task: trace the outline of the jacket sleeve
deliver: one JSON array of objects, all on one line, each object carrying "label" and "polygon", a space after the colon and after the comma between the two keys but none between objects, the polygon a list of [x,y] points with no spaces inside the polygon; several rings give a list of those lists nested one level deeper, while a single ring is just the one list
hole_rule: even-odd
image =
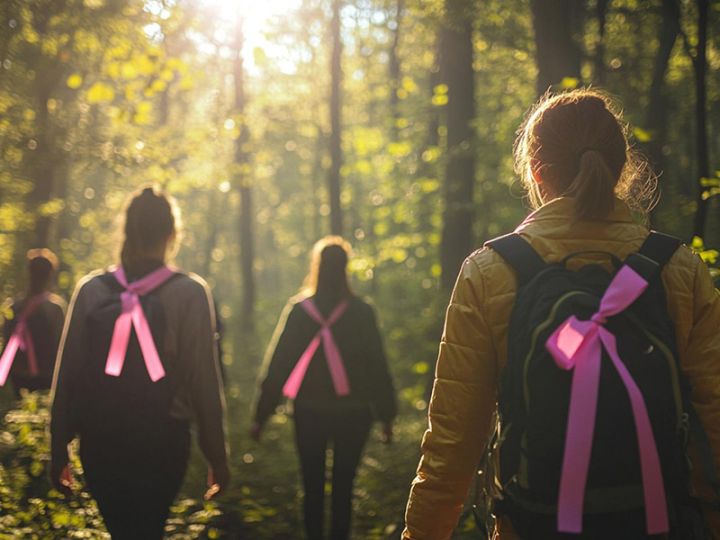
[{"label": "jacket sleeve", "polygon": [[282,397],[282,389],[299,358],[297,351],[297,324],[298,310],[294,308],[294,304],[289,303],[282,312],[266,353],[264,363],[265,367],[263,376],[259,388],[259,395],[256,403],[254,421],[262,426],[274,412]]},{"label": "jacket sleeve", "polygon": [[406,511],[406,528],[403,534],[404,540],[443,540],[450,537],[455,527],[490,432],[491,418],[495,408],[497,371],[495,350],[490,330],[484,315],[485,292],[481,269],[469,258],[462,266],[447,311],[444,331],[440,346],[434,385],[429,407],[428,428],[422,440],[422,454],[416,477],[413,482]]},{"label": "jacket sleeve", "polygon": [[375,313],[372,307],[368,306],[369,317],[367,343],[367,355],[369,368],[370,382],[374,389],[372,393],[374,410],[379,420],[386,423],[392,421],[397,413],[397,406],[396,395],[392,379],[390,374],[382,340]]},{"label": "jacket sleeve", "polygon": [[68,445],[76,435],[72,420],[73,383],[76,378],[78,366],[82,366],[87,353],[86,346],[87,341],[86,320],[86,310],[84,288],[87,281],[83,280],[77,286],[69,307],[58,349],[51,393],[51,417],[50,426],[52,459],[60,463],[67,461],[68,457]]},{"label": "jacket sleeve", "polygon": [[[690,381],[692,389],[692,402],[710,442],[715,463],[716,469],[720,471],[720,295],[715,288],[707,267],[698,261],[695,269],[693,295],[692,322],[685,351],[682,360],[684,370]],[[701,497],[712,500],[716,498],[714,493],[708,489],[707,479],[702,477],[701,467],[693,467],[699,473],[694,476],[694,483]],[[710,519],[715,536],[720,539],[720,513],[714,511]]]},{"label": "jacket sleeve", "polygon": [[50,323],[52,335],[52,342],[55,349],[59,346],[65,319],[65,308],[64,304],[57,303],[53,302],[51,305],[50,314]]},{"label": "jacket sleeve", "polygon": [[203,281],[193,292],[180,336],[180,355],[189,355],[184,364],[190,366],[190,392],[192,405],[197,422],[199,445],[209,464],[215,468],[227,465],[227,452],[224,425],[224,416],[225,406],[215,339],[216,335],[214,313],[210,293]]}]

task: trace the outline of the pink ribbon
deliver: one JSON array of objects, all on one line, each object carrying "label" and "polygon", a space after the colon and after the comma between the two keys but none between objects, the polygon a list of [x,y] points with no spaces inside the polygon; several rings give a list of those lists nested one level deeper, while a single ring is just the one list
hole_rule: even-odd
[{"label": "pink ribbon", "polygon": [[341,355],[333,336],[331,329],[332,325],[343,315],[347,308],[347,301],[343,301],[336,307],[327,320],[325,320],[311,299],[306,299],[300,304],[310,317],[318,323],[321,327],[300,358],[285,384],[283,388],[284,395],[291,399],[295,399],[302,383],[311,360],[322,341],[326,359],[337,396],[344,396],[350,393],[349,383]]},{"label": "pink ribbon", "polygon": [[649,284],[629,266],[623,266],[610,283],[601,301],[598,312],[585,322],[572,315],[552,334],[545,345],[559,367],[566,370],[574,369],[571,391],[568,421],[558,503],[558,528],[559,532],[582,533],[583,505],[594,431],[602,350],[604,346],[629,395],[637,434],[643,484],[647,532],[652,535],[669,531],[666,499],[659,457],[646,406],[641,392],[619,356],[615,336],[603,326],[608,317],[618,314],[631,305],[645,290]]},{"label": "pink ribbon", "polygon": [[39,371],[37,362],[37,358],[31,333],[27,324],[27,320],[33,313],[48,297],[48,293],[42,293],[28,299],[25,308],[24,308],[0,358],[0,387],[5,384],[15,359],[18,349],[24,351],[27,357],[29,373],[34,376],[38,375]]},{"label": "pink ribbon", "polygon": [[123,369],[132,326],[134,327],[148,374],[154,383],[165,376],[165,372],[157,351],[150,328],[141,305],[139,297],[147,294],[169,279],[175,273],[169,267],[163,266],[134,282],[128,283],[122,266],[114,272],[114,278],[126,289],[121,294],[121,313],[115,323],[114,330],[105,369],[105,373],[112,376],[119,376]]}]

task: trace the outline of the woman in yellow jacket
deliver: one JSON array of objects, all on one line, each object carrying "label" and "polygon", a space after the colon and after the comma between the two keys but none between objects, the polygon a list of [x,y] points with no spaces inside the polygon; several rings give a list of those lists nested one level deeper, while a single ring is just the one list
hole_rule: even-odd
[{"label": "woman in yellow jacket", "polygon": [[[628,146],[625,126],[607,98],[592,90],[578,90],[542,99],[530,113],[520,132],[515,148],[516,168],[523,180],[535,209],[516,230],[546,262],[559,262],[570,253],[594,251],[610,252],[622,260],[639,249],[648,235],[648,229],[633,218],[648,184],[647,167]],[[429,426],[422,440],[422,456],[408,500],[404,540],[445,540],[452,535],[491,431],[496,404],[499,378],[506,361],[509,319],[517,288],[515,272],[493,249],[483,248],[470,255],[462,265],[448,308],[429,411]],[[716,468],[720,463],[720,298],[706,266],[688,248],[678,249],[661,272],[670,316],[674,323],[681,368],[692,387],[691,400],[710,442]],[[496,539],[518,538],[507,518],[499,520]],[[720,539],[720,521],[715,512],[705,514],[715,537]],[[701,485],[702,476],[695,471],[693,481],[699,496],[712,497]],[[577,266],[601,261],[588,253],[573,262]]]}]

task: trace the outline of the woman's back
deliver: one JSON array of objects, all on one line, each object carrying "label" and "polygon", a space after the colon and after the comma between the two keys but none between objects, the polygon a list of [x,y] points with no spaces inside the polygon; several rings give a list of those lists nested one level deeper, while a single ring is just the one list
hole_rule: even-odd
[{"label": "woman's back", "polygon": [[[642,464],[642,494],[660,495],[663,489],[654,489],[658,479],[657,448],[648,442],[655,427],[648,428],[646,403],[622,357],[613,351],[623,345],[605,325],[615,315],[624,314],[645,286],[655,289],[654,302],[666,302],[670,321],[662,317],[666,342],[676,343],[681,368],[692,386],[691,399],[710,440],[716,464],[720,463],[720,332],[720,300],[706,266],[685,247],[678,249],[661,272],[666,298],[630,267],[605,288],[599,308],[581,315],[579,295],[576,308],[554,327],[557,310],[575,302],[552,301],[541,326],[519,328],[518,335],[511,334],[510,321],[517,290],[515,272],[489,247],[475,252],[464,262],[449,305],[429,413],[429,427],[422,441],[423,457],[410,495],[403,538],[417,540],[449,538],[491,430],[497,400],[507,403],[506,385],[498,387],[507,363],[508,351],[530,334],[530,344],[544,331],[549,331],[545,368],[573,394],[552,411],[560,426],[545,438],[539,422],[516,423],[514,432],[528,448],[539,440],[560,438],[554,457],[562,453],[562,475],[551,477],[558,500],[548,497],[526,513],[556,517],[554,532],[582,530],[583,496],[589,489],[587,464],[594,449],[595,411],[601,412],[603,388],[596,377],[602,376],[602,350],[607,352],[626,390],[617,403],[630,398]],[[519,132],[514,149],[516,169],[536,210],[516,230],[547,263],[558,263],[572,253],[585,252],[566,262],[570,271],[593,262],[611,267],[611,257],[596,252],[606,252],[620,261],[639,249],[648,235],[648,229],[634,222],[628,204],[643,214],[652,202],[655,185],[647,164],[628,142],[628,128],[611,100],[595,90],[580,89],[553,95],[548,93],[532,108]],[[643,498],[650,533],[668,530],[664,495],[654,502]],[[525,380],[535,352],[520,351],[506,369]],[[555,281],[532,280],[533,287],[551,299]],[[512,486],[497,486],[517,509],[522,503],[510,493]],[[527,308],[542,314],[549,304],[534,305],[528,295]],[[518,459],[517,482],[527,478],[522,459]],[[540,463],[547,454],[540,450],[531,457]],[[672,492],[670,496],[686,501],[686,493]],[[648,387],[662,395],[662,387],[651,382]],[[552,384],[539,391],[559,394]],[[518,357],[523,360],[522,369],[512,370]],[[503,526],[502,538],[513,538]],[[625,503],[612,516],[629,509]],[[651,515],[661,518],[651,526]],[[598,532],[591,526],[588,535]]]},{"label": "woman's back", "polygon": [[[413,517],[442,507],[442,500],[463,500],[469,484],[457,480],[468,478],[467,472],[473,469],[491,431],[490,417],[494,409],[497,386],[507,359],[508,325],[516,294],[517,282],[513,269],[493,249],[485,248],[475,252],[465,261],[451,301],[441,348],[431,417],[461,417],[464,421],[427,432],[424,444],[423,474],[435,477],[430,486],[416,485],[409,501],[409,516]],[[674,323],[681,367],[689,379],[693,390],[692,400],[700,415],[715,453],[716,462],[720,462],[720,424],[709,419],[720,413],[714,398],[720,385],[720,371],[716,365],[720,354],[720,334],[717,330],[720,319],[720,300],[704,264],[687,247],[681,247],[663,269],[662,278],[667,297],[668,312]],[[599,252],[609,253],[622,260],[639,249],[648,234],[648,229],[634,220],[625,203],[616,200],[615,209],[603,220],[573,220],[574,205],[571,198],[558,198],[548,203],[528,217],[517,229],[546,262],[559,262],[570,254],[589,252],[571,259],[569,267],[573,269],[592,263],[611,265],[610,257]],[[448,530],[455,516],[439,512],[438,530]]]},{"label": "woman's back", "polygon": [[[32,373],[27,353],[22,351],[18,351],[18,356],[13,364],[11,376],[15,388],[27,388],[31,390],[42,389],[49,389],[51,385],[56,356],[62,330],[66,305],[62,298],[54,294],[46,293],[46,297],[37,305],[32,307],[32,311],[27,318],[27,327],[32,337],[37,366],[37,373]],[[6,344],[27,307],[30,297],[26,297],[13,302],[8,308],[13,318],[6,319],[4,327],[4,340]]]},{"label": "woman's back", "polygon": [[[173,386],[167,410],[161,413],[173,418],[189,421],[197,415],[205,433],[214,435],[205,442],[212,455],[218,455],[225,451],[222,436],[222,401],[218,391],[218,377],[213,346],[213,317],[207,284],[198,276],[179,272],[147,296],[156,304],[155,318],[162,326],[158,328],[152,313],[148,313],[159,356]],[[115,378],[104,374],[107,355],[98,353],[89,358],[86,344],[99,340],[104,342],[89,350],[108,350],[111,335],[101,335],[100,326],[114,326],[114,316],[106,325],[97,319],[104,318],[102,308],[110,302],[118,303],[122,289],[110,272],[96,272],[86,277],[80,285],[71,305],[69,315],[72,321],[63,346],[62,364],[64,377],[76,381],[87,380],[88,373],[96,373],[112,382]],[[130,346],[126,366],[144,363],[140,349]],[[63,423],[61,417],[75,407],[57,407],[53,413],[53,421]],[[82,393],[75,399],[88,399]],[[162,380],[151,384],[164,384]],[[62,394],[55,399],[63,399]]]},{"label": "woman's back", "polygon": [[[332,334],[340,352],[350,387],[350,394],[339,397],[335,388],[323,347],[319,347],[313,359],[309,364],[296,398],[296,407],[322,408],[374,406],[379,417],[383,419],[392,418],[395,413],[394,391],[387,369],[382,343],[373,308],[357,296],[350,295],[344,312],[331,327]],[[279,399],[282,386],[299,359],[320,329],[320,325],[309,315],[300,302],[295,302],[287,308],[287,319],[279,325],[280,336],[273,351],[267,375],[262,385],[261,399],[258,404],[258,415],[262,420],[272,413]],[[327,318],[341,301],[331,298],[312,296],[308,300],[314,302],[323,318]]]}]

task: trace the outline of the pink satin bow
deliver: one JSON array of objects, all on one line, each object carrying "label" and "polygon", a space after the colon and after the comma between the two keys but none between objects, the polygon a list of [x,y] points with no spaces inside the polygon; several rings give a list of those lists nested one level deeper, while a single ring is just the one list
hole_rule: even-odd
[{"label": "pink satin bow", "polygon": [[308,346],[291,373],[283,388],[284,395],[291,399],[295,399],[302,383],[311,360],[322,341],[326,359],[337,396],[344,396],[350,393],[349,383],[341,355],[330,328],[344,313],[347,308],[347,300],[340,303],[326,321],[322,316],[310,298],[306,299],[300,305],[308,314],[311,318],[322,326]]},{"label": "pink satin bow", "polygon": [[118,268],[114,273],[114,277],[126,290],[121,293],[121,300],[122,308],[121,313],[115,323],[114,330],[105,369],[105,373],[112,376],[119,376],[123,369],[132,326],[135,328],[138,341],[150,379],[155,382],[164,377],[165,372],[157,351],[150,328],[141,305],[139,297],[147,294],[169,279],[175,273],[169,267],[163,266],[134,282],[128,283],[122,267]]},{"label": "pink satin bow", "polygon": [[659,534],[669,531],[666,500],[661,468],[656,445],[645,402],[641,392],[619,356],[615,336],[603,326],[608,317],[618,314],[631,305],[647,288],[648,283],[630,267],[624,265],[610,283],[601,301],[598,312],[585,322],[571,315],[548,339],[546,346],[560,368],[567,370],[574,368],[558,504],[558,531],[579,534],[582,530],[583,505],[594,432],[602,351],[604,347],[628,392],[636,428],[641,465],[647,530],[648,534]]},{"label": "pink satin bow", "polygon": [[27,325],[27,320],[33,313],[48,297],[48,293],[42,293],[29,299],[26,304],[0,358],[0,386],[4,386],[15,359],[18,349],[24,351],[27,357],[29,373],[35,377],[39,372],[36,354],[31,333]]}]

